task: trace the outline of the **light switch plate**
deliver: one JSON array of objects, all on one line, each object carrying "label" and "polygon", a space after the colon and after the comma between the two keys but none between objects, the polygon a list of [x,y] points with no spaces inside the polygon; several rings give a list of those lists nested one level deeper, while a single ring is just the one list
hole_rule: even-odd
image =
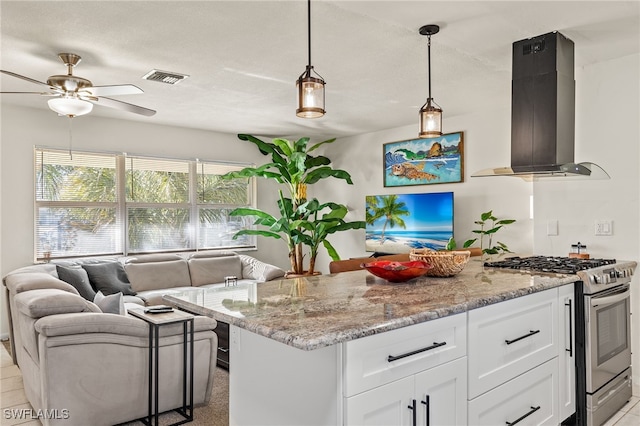
[{"label": "light switch plate", "polygon": [[557,236],[558,234],[558,220],[551,220],[547,222],[547,235],[550,236]]},{"label": "light switch plate", "polygon": [[609,236],[613,235],[612,222],[613,221],[605,220],[597,220],[595,223],[595,235],[598,236]]}]

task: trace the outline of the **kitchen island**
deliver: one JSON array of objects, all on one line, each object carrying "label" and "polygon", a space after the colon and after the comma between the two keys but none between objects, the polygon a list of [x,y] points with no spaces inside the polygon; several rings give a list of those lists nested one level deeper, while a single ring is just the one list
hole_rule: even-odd
[{"label": "kitchen island", "polygon": [[[405,283],[393,284],[362,271],[283,280],[215,289],[206,289],[165,296],[166,301],[179,307],[229,323],[231,327],[230,425],[327,425],[358,424],[391,421],[398,424],[414,424],[426,416],[453,415],[456,424],[465,424],[476,408],[475,401],[484,398],[483,405],[497,398],[494,388],[504,388],[502,392],[513,393],[506,383],[519,376],[523,386],[534,388],[540,377],[549,377],[548,384],[556,389],[540,388],[541,393],[557,395],[559,342],[562,311],[559,300],[559,288],[571,289],[566,294],[571,295],[576,275],[525,273],[514,271],[484,269],[480,261],[472,259],[461,273],[451,278],[422,277]],[[484,339],[488,345],[496,333],[495,326],[506,328],[516,342],[494,354],[483,353]],[[417,384],[425,380],[431,384],[442,383],[443,393],[434,388],[430,402],[419,402],[425,397],[415,397]],[[558,419],[558,402],[550,402],[550,406],[535,413]],[[430,408],[440,397],[447,409]],[[477,381],[470,372],[467,384],[467,368],[478,371]],[[472,419],[481,419],[484,414],[478,411]],[[539,367],[539,375],[529,372]],[[483,338],[474,344],[474,336]]]}]

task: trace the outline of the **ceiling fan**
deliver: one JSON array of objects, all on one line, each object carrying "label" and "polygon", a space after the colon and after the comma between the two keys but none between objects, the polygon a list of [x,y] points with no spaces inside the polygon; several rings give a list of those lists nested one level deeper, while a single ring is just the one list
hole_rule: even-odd
[{"label": "ceiling fan", "polygon": [[147,116],[153,116],[157,111],[117,100],[105,96],[140,94],[144,92],[133,84],[94,86],[90,80],[73,75],[73,69],[81,60],[81,56],[71,53],[59,53],[59,57],[68,69],[67,75],[54,75],[49,77],[45,83],[8,71],[0,70],[1,73],[27,81],[48,88],[43,92],[0,92],[0,94],[33,94],[53,97],[48,102],[49,108],[57,113],[71,118],[90,113],[94,104],[126,111]]}]

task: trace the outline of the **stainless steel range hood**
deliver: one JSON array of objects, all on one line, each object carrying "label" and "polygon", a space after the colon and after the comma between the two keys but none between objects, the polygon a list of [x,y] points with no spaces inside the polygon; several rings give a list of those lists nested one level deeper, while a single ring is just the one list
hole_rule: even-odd
[{"label": "stainless steel range hood", "polygon": [[553,32],[513,43],[512,78],[511,162],[511,166],[481,170],[470,177],[500,176],[515,176],[530,180],[552,177],[562,177],[608,179],[609,175],[596,164],[588,162],[574,163],[575,111],[574,48],[573,42],[558,32]]}]

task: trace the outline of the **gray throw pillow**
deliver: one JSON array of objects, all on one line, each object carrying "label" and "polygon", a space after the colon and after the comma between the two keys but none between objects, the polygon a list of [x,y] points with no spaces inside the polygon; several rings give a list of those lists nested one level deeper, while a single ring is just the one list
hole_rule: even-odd
[{"label": "gray throw pillow", "polygon": [[91,264],[83,264],[82,267],[86,270],[93,288],[97,291],[102,291],[104,295],[114,294],[120,292],[124,295],[137,295],[132,289],[123,266],[119,261],[108,262]]},{"label": "gray throw pillow", "polygon": [[95,290],[91,286],[90,281],[86,270],[79,266],[70,266],[56,265],[57,272],[59,279],[66,282],[74,287],[83,298],[89,301],[93,301],[96,294]]},{"label": "gray throw pillow", "polygon": [[104,296],[102,292],[98,291],[93,302],[100,308],[103,313],[109,313],[123,315],[125,314],[124,302],[122,293],[118,293]]}]

